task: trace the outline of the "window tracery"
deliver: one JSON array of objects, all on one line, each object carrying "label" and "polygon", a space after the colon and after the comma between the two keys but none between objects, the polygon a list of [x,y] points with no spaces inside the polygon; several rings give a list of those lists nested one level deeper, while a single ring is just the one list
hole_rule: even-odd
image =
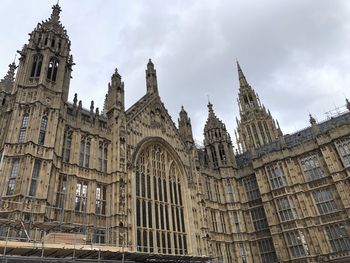
[{"label": "window tracery", "polygon": [[183,201],[180,174],[180,170],[170,154],[161,145],[152,145],[142,151],[136,164],[137,167],[135,175],[136,199],[136,224],[137,228],[136,233],[137,250],[144,252],[152,252],[168,254],[187,254],[187,249],[186,230],[185,226]]}]

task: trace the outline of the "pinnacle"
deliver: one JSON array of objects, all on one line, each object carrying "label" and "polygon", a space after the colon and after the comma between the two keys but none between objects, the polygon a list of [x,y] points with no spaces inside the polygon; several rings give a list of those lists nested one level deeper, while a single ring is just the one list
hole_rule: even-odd
[{"label": "pinnacle", "polygon": [[59,21],[60,17],[60,12],[62,11],[60,6],[59,5],[57,1],[57,4],[52,7],[52,11],[53,9],[50,19],[53,21]]},{"label": "pinnacle", "polygon": [[12,62],[8,67],[9,67],[8,71],[5,77],[4,76],[4,80],[11,81],[15,80],[14,79],[15,73],[15,71],[17,67],[15,63],[16,62]]},{"label": "pinnacle", "polygon": [[150,57],[149,60],[147,64],[147,68],[150,69],[150,68],[154,69],[154,64],[151,59]]},{"label": "pinnacle", "polygon": [[209,111],[208,117],[204,129],[206,131],[211,129],[214,128],[226,129],[224,124],[222,122],[215,114],[213,108],[213,104],[212,104],[209,102],[207,106]]},{"label": "pinnacle", "polygon": [[209,101],[207,106],[209,110],[209,112],[213,112],[213,103],[212,105],[210,101]]}]

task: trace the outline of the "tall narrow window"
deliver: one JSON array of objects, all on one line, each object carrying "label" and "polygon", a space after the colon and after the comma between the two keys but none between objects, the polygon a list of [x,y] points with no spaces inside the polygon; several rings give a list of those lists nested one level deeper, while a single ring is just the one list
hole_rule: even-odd
[{"label": "tall narrow window", "polygon": [[231,180],[232,179],[227,179],[226,183],[226,187],[228,199],[227,201],[231,203],[235,202],[234,201],[234,194],[232,185]]},{"label": "tall narrow window", "polygon": [[91,146],[90,139],[85,137],[82,137],[80,147],[80,151],[79,164],[80,166],[88,168],[89,167],[90,157],[90,150]]},{"label": "tall narrow window", "polygon": [[214,185],[216,197],[216,201],[220,203],[221,203],[220,192],[218,182],[215,182]]},{"label": "tall narrow window", "polygon": [[291,231],[293,232],[289,232],[285,233],[287,242],[287,245],[291,254],[292,258],[295,258],[302,257],[306,256],[306,251],[305,247],[306,245],[306,241],[304,236],[301,231]]},{"label": "tall narrow window", "polygon": [[278,262],[274,246],[272,240],[273,239],[264,239],[259,241],[258,242],[259,248],[261,260],[262,260],[262,263],[269,263]]},{"label": "tall narrow window", "polygon": [[103,147],[100,143],[100,145],[98,149],[98,162],[97,169],[100,171],[102,171],[102,164],[103,160],[102,162],[103,154]]},{"label": "tall narrow window", "polygon": [[46,131],[48,120],[47,116],[43,116],[41,120],[40,127],[39,135],[38,144],[43,145],[44,145],[46,133]]},{"label": "tall narrow window", "polygon": [[225,243],[225,248],[226,252],[227,262],[230,262],[228,263],[232,262],[232,258],[231,247],[230,248],[231,244],[227,243]]},{"label": "tall narrow window", "polygon": [[38,182],[38,178],[40,173],[41,164],[41,160],[35,160],[35,161],[32,174],[31,182],[29,192],[29,196],[35,196],[36,194],[37,186]]},{"label": "tall narrow window", "polygon": [[244,185],[247,198],[248,201],[253,201],[260,198],[260,193],[258,185],[256,180],[255,175],[253,175],[243,179],[243,183]]},{"label": "tall narrow window", "polygon": [[211,210],[211,215],[213,230],[214,232],[218,232],[218,230],[216,216],[215,210]]},{"label": "tall narrow window", "polygon": [[14,192],[15,185],[16,179],[18,173],[19,163],[19,159],[14,159],[12,163],[12,167],[9,179],[7,191],[7,195],[12,195]]},{"label": "tall narrow window", "polygon": [[29,114],[27,113],[26,112],[23,116],[20,130],[18,140],[19,143],[23,143],[25,141],[26,133],[28,127],[29,119]]},{"label": "tall narrow window", "polygon": [[56,202],[56,206],[60,208],[64,208],[65,199],[66,195],[67,183],[67,175],[63,174],[60,174],[59,177],[59,179],[57,193]]},{"label": "tall narrow window", "polygon": [[107,165],[108,161],[107,163],[108,157],[108,146],[106,143],[104,146],[103,154],[104,152],[103,157],[103,172],[105,172],[106,174],[107,170]]},{"label": "tall narrow window", "polygon": [[350,241],[346,228],[345,224],[333,224],[335,225],[330,225],[326,227],[325,228],[327,235],[327,237],[330,243],[332,250],[332,252],[342,252],[349,251],[350,249]]},{"label": "tall narrow window", "polygon": [[311,154],[313,155],[306,156],[300,159],[300,163],[307,181],[311,181],[316,180],[323,177],[324,175],[323,171],[321,167],[316,154]]},{"label": "tall narrow window", "polygon": [[105,215],[106,211],[106,186],[98,184],[97,183],[96,192],[96,214]]},{"label": "tall narrow window", "polygon": [[227,232],[226,225],[225,217],[225,213],[222,211],[220,211],[220,217],[222,232],[225,233]]},{"label": "tall narrow window", "polygon": [[245,243],[241,242],[239,244],[239,253],[242,260],[242,263],[247,263],[246,253],[244,244]]},{"label": "tall narrow window", "polygon": [[316,190],[312,192],[313,196],[314,199],[319,212],[321,215],[331,213],[337,211],[337,207],[335,202],[331,191],[330,188],[324,188],[322,189]]},{"label": "tall narrow window", "polygon": [[274,164],[268,165],[266,168],[267,173],[271,188],[273,189],[277,189],[286,186],[287,184],[286,178],[283,171],[282,164],[280,163],[276,163]]},{"label": "tall narrow window", "polygon": [[223,165],[226,165],[227,163],[227,158],[224,147],[221,143],[219,146],[219,149],[220,159]]},{"label": "tall narrow window", "polygon": [[103,143],[100,143],[98,150],[98,162],[97,169],[102,172],[107,172],[107,151],[108,153],[107,149],[108,145]]},{"label": "tall narrow window", "polygon": [[260,231],[268,228],[268,226],[265,212],[263,207],[261,205],[260,207],[256,207],[252,209],[251,210],[251,216],[255,231]]},{"label": "tall narrow window", "polygon": [[59,62],[57,58],[52,57],[51,59],[50,57],[50,61],[48,66],[47,79],[52,81],[56,81],[57,74]]},{"label": "tall narrow window", "polygon": [[66,131],[65,131],[63,143],[62,152],[63,162],[69,162],[70,158],[71,147],[72,141],[72,132],[68,130]]},{"label": "tall narrow window", "polygon": [[211,183],[209,178],[207,178],[206,181],[207,195],[209,200],[212,200],[212,192]]},{"label": "tall narrow window", "polygon": [[84,212],[86,212],[87,206],[87,205],[88,185],[86,181],[84,181],[78,180],[76,187],[75,202],[75,211]]},{"label": "tall narrow window", "polygon": [[41,72],[43,57],[41,54],[35,54],[33,58],[33,62],[32,66],[31,75],[29,76],[34,77],[39,77]]},{"label": "tall narrow window", "polygon": [[297,218],[296,210],[292,201],[289,197],[282,197],[276,199],[277,210],[281,221],[282,222],[293,220]]},{"label": "tall narrow window", "polygon": [[350,138],[346,138],[339,140],[336,142],[336,146],[339,154],[341,158],[344,165],[344,167],[350,167]]},{"label": "tall narrow window", "polygon": [[213,164],[214,168],[217,168],[218,164],[218,160],[215,148],[212,144],[212,146],[210,148],[211,151]]},{"label": "tall narrow window", "polygon": [[233,219],[235,226],[236,233],[240,233],[241,232],[240,227],[238,215],[238,212],[237,211],[233,211]]},{"label": "tall narrow window", "polygon": [[104,244],[106,243],[105,238],[106,240],[106,230],[104,229],[95,229],[94,231],[93,238],[92,242],[96,244]]}]

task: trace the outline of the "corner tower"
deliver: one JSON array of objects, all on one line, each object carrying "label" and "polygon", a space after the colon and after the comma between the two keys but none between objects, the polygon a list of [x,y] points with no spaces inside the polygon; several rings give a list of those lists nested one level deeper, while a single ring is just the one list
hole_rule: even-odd
[{"label": "corner tower", "polygon": [[208,106],[208,118],[205,125],[204,130],[204,145],[208,154],[209,164],[213,169],[216,169],[226,167],[230,167],[235,166],[235,162],[232,145],[231,139],[229,134],[226,129],[225,124],[214,114],[213,106],[209,101]]},{"label": "corner tower", "polygon": [[71,43],[66,30],[60,21],[60,14],[61,10],[60,6],[57,4],[52,7],[52,11],[51,15],[48,19],[37,24],[36,28],[29,34],[29,42],[23,46],[22,50],[17,52],[20,54],[20,61],[17,73],[16,83],[18,88],[37,87],[45,90],[52,94],[58,95],[62,98],[63,102],[67,101],[73,62],[73,58],[70,54],[70,47]]},{"label": "corner tower", "polygon": [[0,117],[0,153],[2,152],[4,163],[0,175],[3,179],[3,183],[0,187],[0,198],[7,201],[33,205],[32,211],[22,208],[10,214],[11,218],[20,220],[29,218],[36,214],[35,219],[44,221],[45,211],[38,208],[52,201],[49,189],[50,184],[55,180],[59,157],[61,153],[59,139],[66,115],[68,93],[73,61],[70,51],[70,41],[66,31],[60,21],[61,7],[57,4],[52,7],[51,16],[46,20],[37,24],[36,28],[29,34],[29,40],[18,53],[20,54],[19,65],[15,76],[16,64],[11,64],[8,74],[0,83],[0,94],[1,100]]},{"label": "corner tower", "polygon": [[255,149],[263,145],[271,142],[282,135],[278,122],[273,119],[269,110],[266,110],[265,106],[261,104],[260,100],[257,94],[248,83],[238,62],[237,65],[239,80],[240,88],[239,87],[238,101],[240,117],[240,122],[236,118],[238,137],[237,142],[241,151],[247,151]]}]

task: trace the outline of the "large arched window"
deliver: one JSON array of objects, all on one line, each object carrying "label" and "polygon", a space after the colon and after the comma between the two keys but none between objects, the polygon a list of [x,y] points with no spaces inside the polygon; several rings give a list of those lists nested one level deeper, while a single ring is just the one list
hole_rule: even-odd
[{"label": "large arched window", "polygon": [[172,156],[165,148],[158,144],[154,144],[144,149],[139,155],[136,164],[137,167],[135,175],[136,183],[136,236],[137,250],[143,252],[170,254],[187,254],[187,240],[185,222],[184,217],[183,190],[181,186],[181,176],[179,168]]},{"label": "large arched window", "polygon": [[41,54],[37,54],[33,56],[33,62],[32,66],[31,75],[29,76],[34,77],[39,77],[40,75],[41,70],[42,66],[43,56]]},{"label": "large arched window", "polygon": [[48,67],[47,75],[47,79],[52,81],[56,81],[57,74],[59,62],[57,58],[52,57],[50,60]]}]

